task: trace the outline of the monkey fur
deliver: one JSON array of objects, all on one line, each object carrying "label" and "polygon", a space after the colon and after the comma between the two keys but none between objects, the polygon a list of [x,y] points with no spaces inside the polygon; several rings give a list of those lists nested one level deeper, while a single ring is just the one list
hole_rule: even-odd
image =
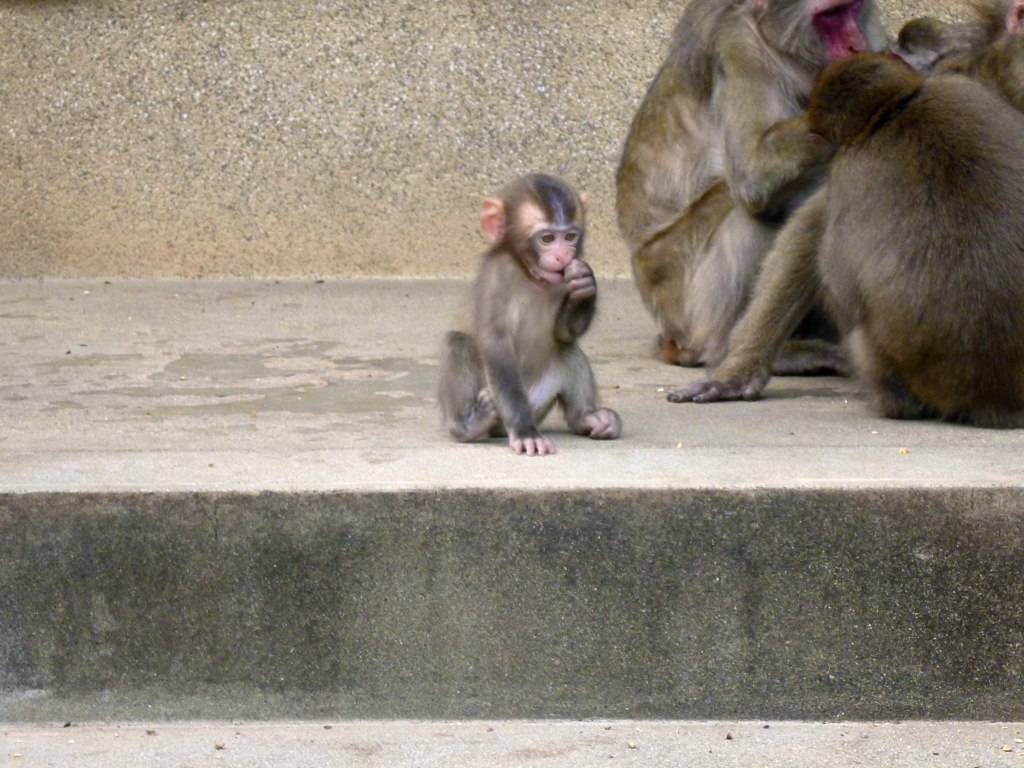
[{"label": "monkey fur", "polygon": [[736,327],[726,359],[704,379],[673,391],[668,398],[676,402],[759,398],[769,378],[772,358],[798,319],[799,310],[822,297],[839,326],[858,373],[874,395],[878,409],[889,418],[936,418],[987,427],[1021,427],[1024,410],[1024,120],[1004,99],[959,73],[942,73],[926,78],[889,56],[863,55],[829,65],[812,95],[808,112],[808,127],[836,150],[827,182],[788,222],[768,257],[749,310]]},{"label": "monkey fur", "polygon": [[[724,356],[730,331],[747,303],[762,262],[782,222],[805,199],[825,175],[828,149],[808,132],[802,112],[817,75],[827,62],[859,50],[882,50],[888,42],[871,0],[690,0],[678,24],[667,57],[633,119],[617,172],[617,211],[620,230],[630,250],[633,275],[643,301],[660,326],[660,357],[675,364],[716,366]],[[835,346],[810,342],[785,344],[774,364],[777,373],[803,373],[842,368],[842,358]],[[812,337],[828,330],[811,327]]]},{"label": "monkey fur", "polygon": [[554,443],[539,432],[539,425],[557,401],[572,432],[596,439],[613,439],[621,434],[621,419],[613,410],[598,407],[596,386],[590,364],[577,342],[589,327],[596,311],[597,290],[593,272],[583,259],[586,201],[560,179],[536,173],[513,181],[497,197],[483,200],[481,226],[492,245],[482,260],[473,290],[472,315],[464,328],[447,333],[442,354],[438,398],[444,422],[453,437],[464,442],[505,434],[516,454],[543,455],[555,453]]},{"label": "monkey fur", "polygon": [[1017,109],[1024,112],[1024,0],[975,0],[970,6],[970,17],[964,22],[948,23],[928,17],[910,20],[901,30],[894,51],[897,56],[922,73],[941,72],[958,72],[976,79],[991,87]]}]

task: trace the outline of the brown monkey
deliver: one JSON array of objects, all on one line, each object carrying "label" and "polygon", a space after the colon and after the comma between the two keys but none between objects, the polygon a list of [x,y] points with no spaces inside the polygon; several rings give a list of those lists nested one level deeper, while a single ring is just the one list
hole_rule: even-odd
[{"label": "brown monkey", "polygon": [[976,26],[968,23],[948,23],[932,17],[923,17],[909,20],[899,31],[893,53],[914,69],[923,73],[928,73],[963,55],[978,44]]},{"label": "brown monkey", "polygon": [[974,5],[975,20],[967,25],[975,30],[975,44],[967,53],[952,60],[948,69],[966,74],[989,84],[1018,110],[1024,111],[1024,0],[979,0]]},{"label": "brown monkey", "polygon": [[975,0],[971,6],[971,18],[961,23],[946,23],[927,17],[909,21],[901,30],[894,53],[920,72],[958,72],[980,80],[993,88],[1019,110],[1024,111],[1024,0]]},{"label": "brown monkey", "polygon": [[[887,41],[872,0],[690,0],[675,31],[668,56],[649,89],[633,121],[617,173],[617,208],[620,230],[630,250],[634,277],[644,302],[661,327],[661,355],[666,361],[683,365],[718,364],[725,353],[729,333],[745,307],[763,259],[782,221],[809,193],[824,173],[828,149],[807,131],[802,112],[817,75],[827,62],[855,52],[884,49]],[[796,373],[835,368],[841,361],[834,348],[817,349],[812,344],[802,352],[787,346],[777,363],[778,372]]]},{"label": "brown monkey", "polygon": [[798,319],[795,308],[812,304],[821,290],[842,331],[857,369],[875,395],[881,412],[889,418],[939,418],[992,427],[1020,426],[1024,413],[1024,119],[998,95],[955,73],[922,76],[891,57],[866,55],[830,65],[813,93],[808,112],[808,126],[836,149],[827,184],[790,219],[770,253],[749,310],[736,327],[726,359],[706,379],[673,391],[669,400],[757,399],[767,382],[772,358]]},{"label": "brown monkey", "polygon": [[474,288],[474,313],[467,330],[451,331],[446,336],[441,364],[439,399],[446,427],[457,440],[466,441],[506,433],[511,447],[517,454],[542,455],[556,452],[552,441],[540,433],[538,426],[557,400],[572,432],[598,439],[618,438],[622,421],[613,410],[598,407],[596,387],[589,361],[576,342],[588,329],[596,311],[596,283],[592,269],[582,259],[586,199],[552,176],[536,174],[513,181],[497,197],[483,200],[481,226],[492,245],[484,257]]}]

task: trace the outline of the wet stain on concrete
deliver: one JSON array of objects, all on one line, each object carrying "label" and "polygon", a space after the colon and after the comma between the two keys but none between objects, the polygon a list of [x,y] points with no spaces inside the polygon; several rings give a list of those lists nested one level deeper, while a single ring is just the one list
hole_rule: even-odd
[{"label": "wet stain on concrete", "polygon": [[[190,353],[179,356],[139,382],[114,386],[93,387],[75,392],[76,397],[105,399],[128,398],[146,406],[147,413],[194,416],[213,414],[223,415],[280,412],[311,414],[328,414],[342,412],[349,415],[383,413],[432,398],[433,365],[409,358],[337,358],[312,356],[305,350],[292,356],[279,350],[275,355]],[[101,361],[102,356],[92,355],[91,364],[108,369],[110,360]]]},{"label": "wet stain on concrete", "polygon": [[93,353],[79,354],[70,352],[70,347],[67,351],[62,353],[52,361],[37,364],[35,368],[44,374],[53,374],[58,373],[63,369],[71,367],[80,368],[92,367],[108,369],[122,367],[129,363],[134,364],[145,359],[141,353],[125,353],[111,354]]}]

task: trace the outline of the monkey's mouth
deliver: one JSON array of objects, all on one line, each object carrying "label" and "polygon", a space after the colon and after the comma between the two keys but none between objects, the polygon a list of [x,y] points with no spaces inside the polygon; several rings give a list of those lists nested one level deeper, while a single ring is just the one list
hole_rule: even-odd
[{"label": "monkey's mouth", "polygon": [[530,271],[534,277],[553,284],[561,284],[564,280],[564,271],[552,271],[546,270],[537,265],[532,265]]},{"label": "monkey's mouth", "polygon": [[835,60],[869,50],[869,46],[861,30],[858,18],[864,0],[854,0],[850,2],[831,0],[823,0],[815,5],[813,23],[825,46],[829,60]]}]

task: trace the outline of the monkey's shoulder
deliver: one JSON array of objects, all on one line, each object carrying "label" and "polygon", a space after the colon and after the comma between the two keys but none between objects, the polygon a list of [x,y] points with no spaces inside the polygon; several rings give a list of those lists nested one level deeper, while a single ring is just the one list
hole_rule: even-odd
[{"label": "monkey's shoulder", "polygon": [[719,0],[691,0],[684,10],[672,33],[669,58],[683,65],[701,58],[706,59],[712,56],[720,31],[736,24],[734,19],[739,9]]},{"label": "monkey's shoulder", "polygon": [[477,289],[491,293],[518,292],[524,284],[530,281],[521,262],[513,255],[504,250],[493,250],[484,253],[480,260],[476,281]]},{"label": "monkey's shoulder", "polygon": [[809,63],[795,51],[788,50],[785,43],[769,32],[757,21],[749,8],[740,8],[724,18],[715,33],[713,44],[714,55],[724,67],[741,67],[745,70],[769,71],[778,75],[780,68],[787,69],[795,66],[813,69],[816,76],[821,68],[822,62]]}]

